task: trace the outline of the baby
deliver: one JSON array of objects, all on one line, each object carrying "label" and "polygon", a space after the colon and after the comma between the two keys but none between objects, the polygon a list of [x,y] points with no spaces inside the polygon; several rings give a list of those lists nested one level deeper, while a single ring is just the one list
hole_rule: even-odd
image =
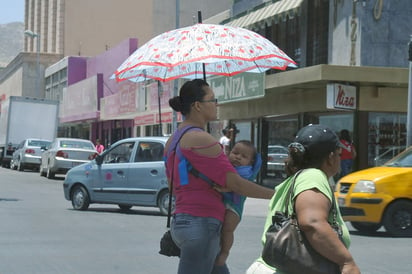
[{"label": "baby", "polygon": [[[216,265],[224,265],[228,256],[234,240],[234,232],[238,224],[240,223],[243,211],[243,208],[246,197],[232,192],[225,192],[223,193],[226,210],[225,217],[222,229],[221,242],[221,250],[216,260]],[[261,158],[253,144],[249,141],[243,140],[237,142],[229,153],[229,159],[231,163],[235,168],[240,176],[249,180],[254,180],[261,166]]]}]

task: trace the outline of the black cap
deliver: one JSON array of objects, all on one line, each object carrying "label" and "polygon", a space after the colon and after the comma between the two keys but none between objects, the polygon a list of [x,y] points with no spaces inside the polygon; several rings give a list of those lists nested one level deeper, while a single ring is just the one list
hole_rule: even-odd
[{"label": "black cap", "polygon": [[344,147],[341,143],[336,133],[326,126],[318,124],[310,124],[306,126],[299,130],[295,138],[295,142],[302,144],[306,151],[310,154],[315,154],[327,152],[331,152],[335,151],[339,147]]}]

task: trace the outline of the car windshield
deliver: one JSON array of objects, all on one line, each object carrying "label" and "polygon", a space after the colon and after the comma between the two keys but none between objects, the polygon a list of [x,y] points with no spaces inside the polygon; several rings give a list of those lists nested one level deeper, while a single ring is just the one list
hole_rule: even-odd
[{"label": "car windshield", "polygon": [[52,142],[48,141],[36,140],[31,140],[28,142],[28,146],[39,147],[46,147]]},{"label": "car windshield", "polygon": [[412,149],[410,149],[400,154],[391,160],[387,162],[384,166],[399,167],[412,167]]},{"label": "car windshield", "polygon": [[60,147],[67,148],[73,148],[88,149],[92,149],[93,151],[94,147],[93,144],[89,142],[82,141],[68,140],[63,140],[61,141],[60,142]]}]

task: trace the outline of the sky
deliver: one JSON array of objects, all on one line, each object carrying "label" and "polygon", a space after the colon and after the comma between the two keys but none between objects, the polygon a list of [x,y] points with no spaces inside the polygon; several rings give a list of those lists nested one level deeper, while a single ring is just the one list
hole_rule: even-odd
[{"label": "sky", "polygon": [[18,21],[19,22],[23,22],[24,24],[24,8],[25,0],[0,0],[0,24],[4,24]]}]

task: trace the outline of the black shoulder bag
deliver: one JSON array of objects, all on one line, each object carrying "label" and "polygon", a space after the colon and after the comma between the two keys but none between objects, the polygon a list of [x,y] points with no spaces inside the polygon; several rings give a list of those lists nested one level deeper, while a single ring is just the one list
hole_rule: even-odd
[{"label": "black shoulder bag", "polygon": [[[272,224],[268,229],[266,233],[266,241],[263,249],[262,256],[263,260],[268,264],[283,272],[290,274],[336,274],[340,273],[340,269],[338,265],[321,255],[313,249],[305,237],[304,233],[300,231],[294,210],[290,216],[288,210],[289,201],[293,199],[293,190],[296,179],[301,171],[299,171],[294,177],[286,198],[286,213],[277,211],[272,218]],[[340,227],[335,220],[337,215],[334,195],[332,194],[332,204],[331,208],[333,216],[333,222],[331,225],[341,238],[342,232]]]}]

